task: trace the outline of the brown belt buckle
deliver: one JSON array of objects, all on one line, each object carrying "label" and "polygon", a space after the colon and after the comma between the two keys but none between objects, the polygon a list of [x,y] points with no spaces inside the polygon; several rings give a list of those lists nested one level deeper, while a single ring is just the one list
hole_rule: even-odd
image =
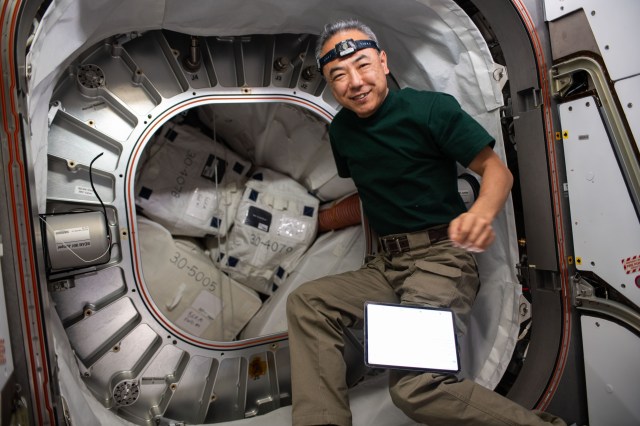
[{"label": "brown belt buckle", "polygon": [[383,239],[383,243],[385,250],[391,254],[398,254],[403,252],[403,249],[400,241],[401,237],[391,237]]}]

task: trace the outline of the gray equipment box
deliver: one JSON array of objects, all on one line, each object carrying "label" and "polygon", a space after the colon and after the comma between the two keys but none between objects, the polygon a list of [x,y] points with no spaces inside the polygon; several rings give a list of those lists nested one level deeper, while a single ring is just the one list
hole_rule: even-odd
[{"label": "gray equipment box", "polygon": [[51,270],[58,270],[82,268],[107,263],[110,259],[110,239],[108,233],[108,227],[105,216],[101,211],[86,212],[50,215],[43,218],[46,234],[46,244]]}]

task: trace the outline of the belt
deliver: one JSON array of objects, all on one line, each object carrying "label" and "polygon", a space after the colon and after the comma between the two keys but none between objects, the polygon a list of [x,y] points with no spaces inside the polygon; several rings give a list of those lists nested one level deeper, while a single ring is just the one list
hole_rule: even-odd
[{"label": "belt", "polygon": [[[382,248],[387,254],[396,255],[406,252],[420,245],[426,245],[427,241],[431,245],[448,239],[448,226],[444,225],[427,229],[427,230],[404,234],[395,234],[379,238]],[[415,244],[415,241],[419,241],[422,240],[422,244]],[[411,241],[414,241],[413,248]]]}]

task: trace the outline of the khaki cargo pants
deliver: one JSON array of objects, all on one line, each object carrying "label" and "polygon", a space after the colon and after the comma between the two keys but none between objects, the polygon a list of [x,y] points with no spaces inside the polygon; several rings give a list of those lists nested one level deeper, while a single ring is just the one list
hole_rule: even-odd
[{"label": "khaki cargo pants", "polygon": [[[457,317],[457,333],[462,336],[466,330],[466,321],[477,292],[479,282],[475,260],[471,254],[455,247],[447,240],[431,246],[428,238],[412,236],[410,250],[397,256],[379,255],[359,270],[319,279],[302,285],[289,296],[287,307],[292,372],[293,426],[330,425],[351,426],[351,413],[348,400],[346,378],[346,367],[343,357],[343,329],[362,321],[364,301],[374,301],[451,307]],[[461,380],[449,375],[391,370],[389,383],[392,400],[400,409],[417,422],[431,426],[442,425],[531,425],[550,424],[565,425],[563,421],[546,413],[531,411],[469,380]]]}]

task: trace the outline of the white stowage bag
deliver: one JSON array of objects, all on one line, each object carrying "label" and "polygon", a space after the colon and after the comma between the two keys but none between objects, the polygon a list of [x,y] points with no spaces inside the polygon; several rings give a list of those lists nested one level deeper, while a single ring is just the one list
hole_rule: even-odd
[{"label": "white stowage bag", "polygon": [[191,241],[174,239],[168,231],[159,224],[138,215],[138,236],[145,286],[157,307],[172,324],[186,332],[201,339],[216,341],[233,341],[240,331],[261,307],[261,300],[256,292],[238,283],[220,271],[206,254]]},{"label": "white stowage bag", "polygon": [[264,294],[272,294],[274,277],[281,279],[291,271],[302,255],[316,238],[319,201],[314,197],[301,185],[292,178],[265,168],[260,168],[253,173],[252,178],[248,180],[236,214],[234,225],[227,237],[225,243],[219,246],[219,252],[213,255],[220,263],[222,269],[238,281]]},{"label": "white stowage bag", "polygon": [[212,139],[194,127],[168,122],[162,128],[152,146],[148,148],[141,160],[136,182],[136,204],[143,209],[144,214],[166,227],[172,234],[199,237],[209,234],[225,236],[232,223],[251,164],[223,145]]},{"label": "white stowage bag", "polygon": [[363,264],[365,253],[365,235],[361,226],[351,226],[340,230],[327,232],[319,236],[284,282],[278,289],[278,291],[265,301],[259,312],[254,316],[241,333],[243,339],[256,337],[288,330],[286,315],[286,302],[288,295],[303,283],[326,276],[356,270]]}]

